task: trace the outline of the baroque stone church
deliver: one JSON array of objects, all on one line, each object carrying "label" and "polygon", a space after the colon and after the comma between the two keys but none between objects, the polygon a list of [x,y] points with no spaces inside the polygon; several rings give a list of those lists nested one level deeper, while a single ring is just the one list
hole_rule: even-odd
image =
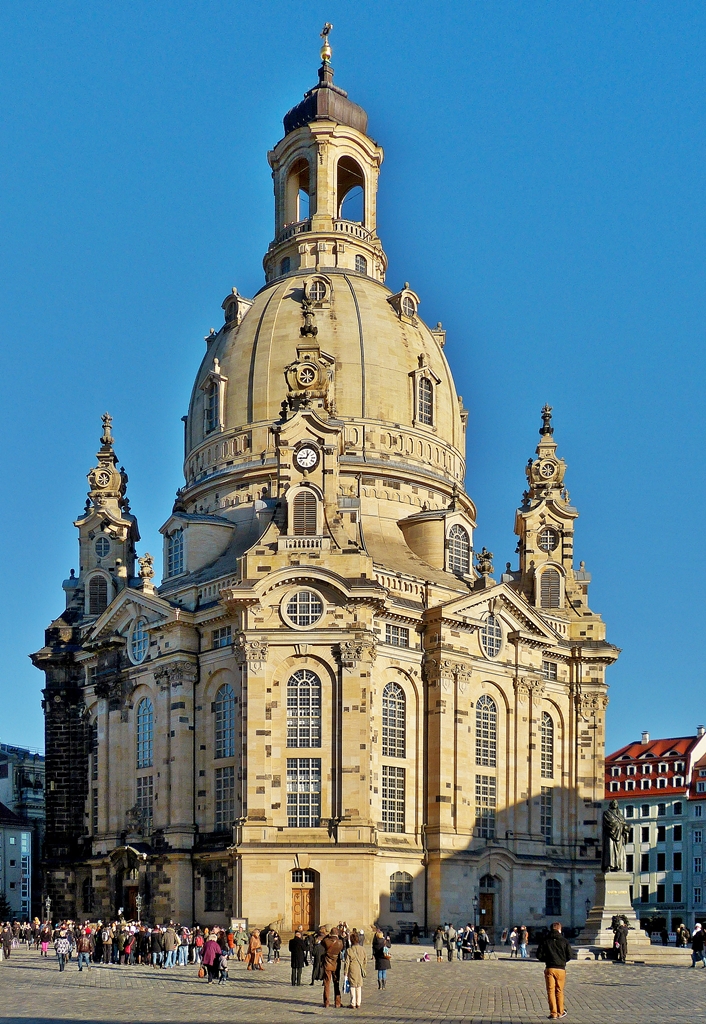
[{"label": "baroque stone church", "polygon": [[490,552],[474,553],[475,505],[464,488],[466,414],[444,353],[445,331],[422,321],[419,296],[407,285],[393,293],[385,284],[387,261],[377,230],[375,194],[384,152],[367,132],[367,115],[334,82],[327,37],[317,84],[284,118],[284,136],[268,155],[274,184],[276,232],[264,258],[265,284],[253,300],[232,291],[223,302],[224,325],[211,335],[194,383],[185,430],[185,482],[163,527],[163,583],[156,587],[151,556],[136,557],[138,534],[107,413],[84,510],[77,520],[81,568],[63,583],[67,603],[32,660],[45,674],[47,809],[45,884],[56,917],[127,916],[207,924],[243,916],[254,927],[276,922],[282,931],[342,920],[368,928],[376,921],[403,931],[419,924],[474,920],[492,930],[516,922],[539,926],[560,915],[567,925],[582,926],[599,862],[599,809],[603,791],[605,669],[619,654],[587,601],[590,575],[573,561],[575,519],[547,406],[515,521],[520,563],[496,577]]}]

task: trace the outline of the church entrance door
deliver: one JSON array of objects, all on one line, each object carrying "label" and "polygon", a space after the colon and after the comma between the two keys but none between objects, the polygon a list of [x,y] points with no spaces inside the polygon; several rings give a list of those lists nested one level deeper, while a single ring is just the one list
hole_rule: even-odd
[{"label": "church entrance door", "polygon": [[494,927],[494,894],[481,892],[479,898],[480,921],[479,925],[487,930]]},{"label": "church entrance door", "polygon": [[308,869],[295,869],[292,873],[292,931],[300,928],[306,932],[314,929],[316,925],[316,899],[317,873]]},{"label": "church entrance door", "polygon": [[293,888],[292,893],[292,929],[295,930],[299,928],[306,932],[314,929],[315,925],[313,910],[313,889],[309,888]]}]

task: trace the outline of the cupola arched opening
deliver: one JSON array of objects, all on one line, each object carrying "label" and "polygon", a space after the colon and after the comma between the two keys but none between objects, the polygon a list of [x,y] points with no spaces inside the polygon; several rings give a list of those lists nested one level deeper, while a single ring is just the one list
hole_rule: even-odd
[{"label": "cupola arched opening", "polygon": [[365,178],[362,169],[354,159],[348,156],[343,156],[339,161],[337,167],[337,196],[336,209],[338,218],[363,224],[365,219]]},{"label": "cupola arched opening", "polygon": [[284,226],[306,220],[313,214],[311,198],[311,178],[309,162],[303,157],[295,161],[289,171],[286,184]]},{"label": "cupola arched opening", "polygon": [[455,573],[466,574],[470,573],[470,541],[468,532],[460,525],[456,524],[451,527],[448,536],[448,566],[450,571]]}]

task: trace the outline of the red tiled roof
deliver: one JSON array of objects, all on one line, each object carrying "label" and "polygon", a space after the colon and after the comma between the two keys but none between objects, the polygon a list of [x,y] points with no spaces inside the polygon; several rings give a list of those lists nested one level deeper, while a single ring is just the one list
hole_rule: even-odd
[{"label": "red tiled roof", "polygon": [[[648,795],[666,796],[686,793],[686,779],[689,768],[689,754],[702,737],[692,736],[651,740],[645,744],[639,741],[628,744],[606,757],[605,776],[606,799],[619,798],[645,799]],[[651,765],[652,771],[646,774],[642,771],[644,765]],[[651,783],[647,789],[642,788],[642,781]],[[665,765],[666,771],[658,771],[659,764]],[[627,782],[633,783],[634,788],[627,789]],[[628,767],[634,768],[634,773],[628,774]],[[680,778],[680,785],[675,785],[675,778]],[[610,784],[617,784],[617,789],[612,789]],[[612,773],[619,768],[619,774]]]}]

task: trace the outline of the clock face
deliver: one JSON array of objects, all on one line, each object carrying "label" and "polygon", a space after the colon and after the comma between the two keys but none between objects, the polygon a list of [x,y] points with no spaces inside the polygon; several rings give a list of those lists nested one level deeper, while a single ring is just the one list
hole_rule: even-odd
[{"label": "clock face", "polygon": [[302,469],[311,469],[318,463],[318,451],[312,447],[307,445],[302,447],[296,452],[295,459],[297,465]]},{"label": "clock face", "polygon": [[554,463],[549,462],[545,462],[540,468],[540,472],[541,476],[548,479],[553,476],[555,471],[555,467]]},{"label": "clock face", "polygon": [[111,477],[110,473],[106,471],[100,471],[96,476],[96,482],[97,486],[102,487],[106,487],[110,483]]}]

